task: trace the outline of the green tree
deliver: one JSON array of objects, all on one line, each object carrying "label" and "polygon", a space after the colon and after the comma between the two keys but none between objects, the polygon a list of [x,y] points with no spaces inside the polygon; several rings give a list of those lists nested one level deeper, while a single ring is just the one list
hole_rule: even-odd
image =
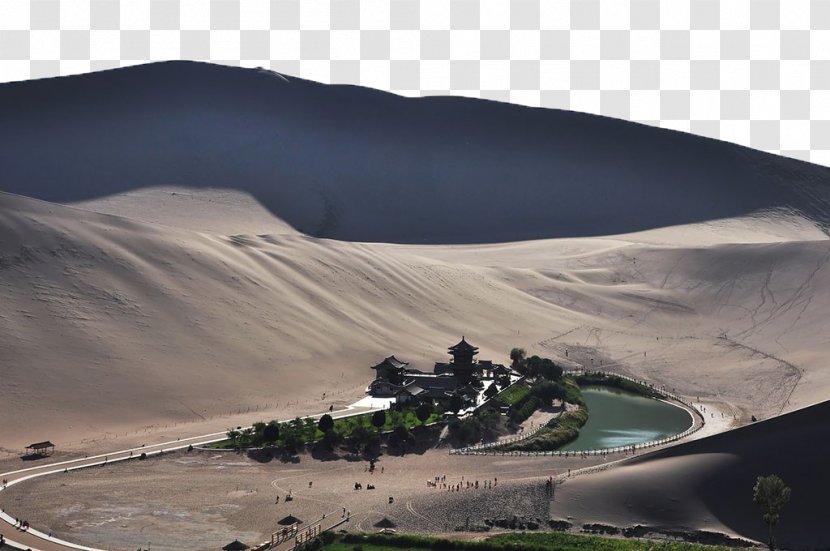
[{"label": "green tree", "polygon": [[464,404],[462,397],[458,394],[454,394],[450,397],[449,404],[449,410],[456,414],[462,409]]},{"label": "green tree", "polygon": [[254,434],[254,429],[251,427],[247,427],[249,428],[242,429],[239,439],[238,439],[240,447],[246,447],[251,446]]},{"label": "green tree", "polygon": [[318,423],[311,417],[307,417],[303,419],[303,436],[305,441],[312,441],[316,439],[317,427]]},{"label": "green tree", "polygon": [[326,433],[334,428],[334,421],[331,415],[325,414],[319,418],[318,426],[319,430],[325,434]]},{"label": "green tree", "polygon": [[424,402],[417,407],[415,413],[417,418],[423,426],[432,414],[432,404],[428,402]]},{"label": "green tree", "polygon": [[522,348],[517,347],[510,350],[510,358],[512,363],[511,366],[518,371],[518,367],[523,364],[526,357],[526,351]]},{"label": "green tree", "polygon": [[386,422],[386,413],[382,410],[377,410],[372,416],[371,423],[375,427],[379,432]]},{"label": "green tree", "polygon": [[770,550],[774,549],[774,538],[773,531],[779,520],[781,512],[786,504],[790,501],[791,489],[785,484],[781,478],[774,474],[765,477],[760,475],[756,481],[753,491],[753,500],[760,508],[763,514],[763,520],[768,525],[769,535],[768,545]]},{"label": "green tree", "polygon": [[563,369],[551,360],[544,357],[541,361],[537,369],[537,375],[549,380],[556,381],[560,380],[563,374]]},{"label": "green tree", "polygon": [[330,429],[324,432],[322,441],[325,446],[330,450],[332,450],[343,442],[344,438],[342,434],[336,430]]},{"label": "green tree", "polygon": [[489,399],[492,398],[498,394],[498,388],[494,381],[494,383],[493,384],[492,382],[484,392],[484,396]]},{"label": "green tree", "polygon": [[240,436],[241,434],[238,430],[231,428],[229,428],[226,433],[227,437],[233,442],[235,443]]},{"label": "green tree", "polygon": [[283,444],[286,450],[291,453],[298,453],[304,446],[305,442],[302,431],[298,430],[294,427],[290,427],[283,436]]},{"label": "green tree", "polygon": [[410,431],[402,424],[397,424],[394,428],[390,437],[390,444],[402,450],[402,454],[406,454],[407,445],[415,441]]},{"label": "green tree", "polygon": [[352,431],[348,443],[349,450],[353,453],[357,453],[365,446],[369,439],[371,433],[362,425],[357,425]]},{"label": "green tree", "polygon": [[564,399],[566,393],[566,389],[561,384],[547,380],[543,380],[531,386],[531,392],[541,400],[545,405],[549,405],[553,399]]},{"label": "green tree", "polygon": [[273,445],[277,441],[279,437],[280,430],[278,421],[272,420],[263,428],[262,435],[262,439],[264,443]]}]

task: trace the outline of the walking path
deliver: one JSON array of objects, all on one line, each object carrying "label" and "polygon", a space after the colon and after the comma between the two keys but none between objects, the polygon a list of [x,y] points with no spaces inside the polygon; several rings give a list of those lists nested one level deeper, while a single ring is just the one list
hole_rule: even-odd
[{"label": "walking path", "polygon": [[[195,447],[217,442],[227,438],[225,431],[198,436],[178,439],[160,443],[130,448],[82,458],[46,463],[31,467],[0,473],[0,478],[8,481],[7,487],[38,477],[129,460],[137,460],[142,453],[151,456],[186,448],[191,445]],[[0,530],[7,538],[9,544],[34,551],[66,551],[70,550],[97,551],[101,550],[80,545],[53,537],[34,528],[22,531],[15,528],[16,519],[0,506],[0,527],[3,521],[9,525],[7,530]],[[351,407],[330,413],[335,419],[356,416],[372,410],[369,408]],[[0,491],[0,502],[2,498],[3,487]],[[317,418],[323,415],[322,413],[311,417]],[[9,533],[14,536],[9,538]]]},{"label": "walking path", "polygon": [[[144,452],[148,457],[186,448],[191,445],[195,447],[205,445],[227,439],[226,432],[222,431],[198,436],[179,438],[175,440],[129,448],[80,458],[55,461],[34,466],[0,473],[0,478],[8,480],[8,487],[33,478],[98,466],[120,461],[135,460]],[[0,533],[4,533],[9,544],[34,551],[66,551],[70,550],[93,551],[103,551],[99,549],[84,546],[53,537],[36,529],[30,528],[25,531],[20,531],[15,528],[15,518],[2,509],[3,488],[0,486],[0,528],[3,521],[9,525],[7,530],[0,529]],[[695,408],[685,406],[690,409],[702,409],[702,416],[706,418],[705,428],[693,436],[697,438],[727,429],[731,422],[730,415],[723,415],[714,404],[695,404]],[[358,403],[330,414],[335,418],[341,418],[359,415],[376,409],[380,404]],[[583,474],[601,468],[607,468],[608,464],[575,470],[571,475]],[[332,514],[325,524],[337,524],[341,520],[339,514]],[[541,424],[542,419],[534,419],[534,430]],[[694,415],[696,426],[701,421]],[[310,417],[316,418],[324,415],[321,413]],[[629,453],[625,453],[620,459],[624,459]],[[280,546],[279,551],[289,546]],[[547,412],[548,417],[553,412]]]}]

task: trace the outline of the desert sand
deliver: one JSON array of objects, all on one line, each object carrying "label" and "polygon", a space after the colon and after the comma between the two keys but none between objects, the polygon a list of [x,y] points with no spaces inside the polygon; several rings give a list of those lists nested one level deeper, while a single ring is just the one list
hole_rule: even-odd
[{"label": "desert sand", "polygon": [[[2,443],[12,449],[41,438],[73,443],[94,435],[152,425],[201,421],[228,412],[295,402],[319,403],[323,393],[357,399],[372,375],[367,366],[391,352],[426,370],[443,357],[447,343],[463,334],[482,348],[482,357],[502,362],[512,345],[558,358],[619,369],[701,399],[726,402],[744,417],[764,418],[825,399],[829,374],[821,359],[828,347],[823,328],[828,271],[822,269],[830,252],[830,243],[801,218],[780,231],[806,239],[760,243],[719,243],[695,247],[642,243],[625,236],[597,239],[564,239],[484,246],[412,246],[339,242],[292,234],[225,236],[175,229],[4,194],[0,200],[4,296],[2,346],[4,389]],[[728,240],[728,223],[684,229],[687,240],[696,231]]]},{"label": "desert sand", "polygon": [[[744,479],[779,471],[792,479],[794,512],[805,524],[792,523],[805,544],[829,543],[818,531],[806,476],[824,480],[817,462],[796,473],[786,458],[761,452],[780,438],[804,455],[823,433],[814,421],[825,409],[803,409],[830,399],[828,312],[830,298],[828,169],[699,138],[593,117],[461,100],[405,100],[370,91],[273,78],[269,73],[191,64],[162,64],[96,75],[2,86],[0,94],[14,108],[0,132],[18,132],[0,154],[0,165],[8,168],[0,192],[0,447],[10,465],[26,443],[50,439],[67,455],[177,435],[204,434],[257,420],[311,413],[360,399],[377,360],[391,354],[427,371],[461,335],[482,349],[479,357],[505,363],[513,346],[566,363],[619,371],[661,385],[732,416],[736,426],[748,423],[750,416],[769,421],[563,485],[562,513],[593,520],[653,522],[687,527],[714,526],[748,537],[759,537]],[[656,481],[644,487],[673,496],[683,507],[643,512],[621,497],[599,504],[607,489],[633,496],[628,474]],[[104,80],[112,85],[110,103],[92,104],[87,98]],[[168,79],[142,104],[141,80]],[[57,83],[63,87],[65,106],[46,107]],[[714,501],[705,488],[712,480],[724,489]],[[55,155],[46,163],[36,154],[37,146]],[[430,142],[442,125],[453,128]]]}]

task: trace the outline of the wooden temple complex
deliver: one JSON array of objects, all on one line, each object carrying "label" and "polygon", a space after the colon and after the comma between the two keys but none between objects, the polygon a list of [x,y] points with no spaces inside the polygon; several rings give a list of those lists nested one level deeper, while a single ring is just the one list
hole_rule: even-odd
[{"label": "wooden temple complex", "polygon": [[393,354],[371,368],[375,371],[375,378],[366,390],[374,397],[395,397],[398,403],[429,401],[435,403],[447,402],[453,395],[459,395],[469,404],[475,406],[485,381],[511,375],[512,370],[502,365],[483,360],[475,360],[479,348],[469,344],[463,336],[461,341],[447,349],[452,359],[448,362],[436,362],[432,373],[425,372],[409,367],[409,363],[397,359]]}]

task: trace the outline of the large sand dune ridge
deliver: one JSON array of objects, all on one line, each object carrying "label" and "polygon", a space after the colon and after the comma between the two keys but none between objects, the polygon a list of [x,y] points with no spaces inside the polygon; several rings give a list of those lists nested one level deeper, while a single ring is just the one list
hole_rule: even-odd
[{"label": "large sand dune ridge", "polygon": [[[142,426],[159,419],[184,420],[256,404],[315,396],[348,383],[355,396],[372,375],[367,365],[392,352],[428,370],[450,341],[463,333],[483,348],[483,356],[503,361],[511,345],[558,357],[584,349],[634,374],[677,387],[679,391],[728,401],[740,413],[766,416],[827,398],[829,372],[821,359],[826,350],[824,315],[830,240],[673,247],[635,243],[623,236],[603,239],[554,240],[483,247],[423,247],[346,243],[288,234],[220,236],[164,227],[3,194],[0,201],[0,254],[3,332],[0,360],[4,383],[3,417],[15,421],[2,427],[9,448],[39,437],[100,433],[118,426]],[[809,224],[795,220],[790,225],[815,238]]]},{"label": "large sand dune ridge", "polygon": [[242,420],[224,414],[267,406],[274,415],[316,411],[359,398],[373,373],[368,366],[391,353],[427,371],[462,334],[482,349],[481,357],[503,362],[514,345],[565,363],[626,372],[712,405],[741,425],[753,415],[767,422],[659,453],[635,464],[570,481],[562,489],[563,511],[582,520],[716,528],[760,538],[745,487],[755,475],[781,472],[797,493],[784,535],[795,545],[827,545],[812,514],[825,478],[820,460],[826,453],[826,401],[830,399],[828,312],[830,308],[830,169],[714,141],[595,116],[458,98],[409,99],[358,87],[326,86],[264,71],[185,63],[163,63],[73,77],[0,85],[0,358],[0,451],[14,454],[31,441],[51,439],[62,449],[88,450],[86,439],[180,422],[215,431]]}]

